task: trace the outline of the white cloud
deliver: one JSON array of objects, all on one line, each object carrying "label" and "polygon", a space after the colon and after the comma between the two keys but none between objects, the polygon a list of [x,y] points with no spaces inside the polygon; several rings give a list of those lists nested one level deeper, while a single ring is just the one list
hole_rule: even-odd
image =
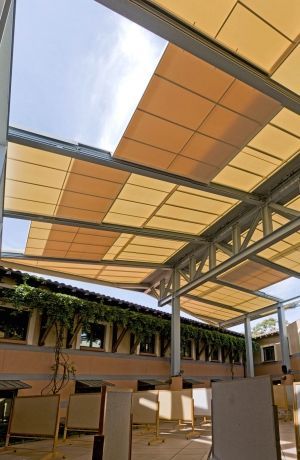
[{"label": "white cloud", "polygon": [[90,116],[98,118],[98,124],[94,121],[98,131],[95,137],[97,146],[110,151],[114,151],[145,89],[166,46],[166,42],[135,24],[125,19],[120,17],[118,21],[118,29],[109,37],[104,37],[101,32],[97,38],[96,43],[86,57],[84,65],[86,77],[85,85],[88,89],[89,97],[85,102],[87,105],[86,110],[90,112]]}]

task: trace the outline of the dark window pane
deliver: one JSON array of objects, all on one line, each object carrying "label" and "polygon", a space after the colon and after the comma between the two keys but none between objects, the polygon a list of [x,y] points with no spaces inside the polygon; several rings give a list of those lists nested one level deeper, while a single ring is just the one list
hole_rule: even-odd
[{"label": "dark window pane", "polygon": [[154,354],[155,352],[155,334],[152,334],[152,335],[148,337],[141,340],[140,345],[140,353],[145,353]]},{"label": "dark window pane", "polygon": [[214,347],[212,350],[211,357],[211,361],[219,361],[219,352],[218,347]]},{"label": "dark window pane", "polygon": [[27,311],[20,311],[13,309],[0,307],[0,339],[26,340],[28,326],[30,313]]},{"label": "dark window pane", "polygon": [[269,347],[264,347],[263,349],[264,361],[275,361],[275,353],[274,346],[267,346]]},{"label": "dark window pane", "polygon": [[94,348],[104,349],[105,331],[105,325],[99,324],[91,324],[88,329],[83,329],[81,333],[81,340],[80,345],[83,346]]},{"label": "dark window pane", "polygon": [[181,351],[181,353],[182,357],[186,357],[191,358],[192,356],[192,342],[193,341],[189,340],[182,344]]}]

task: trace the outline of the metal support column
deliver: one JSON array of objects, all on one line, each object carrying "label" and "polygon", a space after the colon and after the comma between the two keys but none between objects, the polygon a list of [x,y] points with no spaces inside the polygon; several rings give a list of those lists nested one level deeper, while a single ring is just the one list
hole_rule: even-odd
[{"label": "metal support column", "polygon": [[272,212],[268,205],[264,205],[266,206],[262,207],[262,219],[263,231],[263,235],[266,236],[272,233],[273,229]]},{"label": "metal support column", "polygon": [[1,246],[3,221],[4,195],[5,171],[6,163],[7,143],[8,121],[10,98],[11,67],[12,57],[13,30],[14,20],[14,0],[2,0],[0,3],[0,67],[1,71],[0,86],[0,248]]},{"label": "metal support column", "polygon": [[244,322],[245,334],[246,354],[246,373],[247,377],[254,377],[254,368],[253,351],[252,342],[251,325],[250,318],[246,317]]},{"label": "metal support column", "polygon": [[214,243],[211,243],[209,247],[209,251],[208,256],[209,254],[209,268],[210,270],[216,267],[216,247]]},{"label": "metal support column", "polygon": [[282,359],[282,365],[286,366],[287,370],[290,370],[291,368],[289,349],[288,338],[287,333],[287,329],[285,317],[285,311],[284,307],[281,303],[277,309],[280,338],[281,347]]},{"label": "metal support column", "polygon": [[[180,335],[180,297],[174,296],[173,294],[172,301],[172,305],[171,328],[171,376],[176,376],[180,375],[181,354]],[[180,276],[178,270],[174,269],[173,274],[173,284],[172,288],[174,293],[180,286]]]},{"label": "metal support column", "polygon": [[233,227],[232,238],[233,243],[232,245],[234,254],[238,254],[241,248],[241,235],[240,228],[239,224],[235,224]]}]

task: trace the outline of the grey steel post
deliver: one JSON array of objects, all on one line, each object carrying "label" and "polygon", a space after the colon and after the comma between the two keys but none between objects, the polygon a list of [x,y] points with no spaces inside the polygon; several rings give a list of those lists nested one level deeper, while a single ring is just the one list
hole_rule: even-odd
[{"label": "grey steel post", "polygon": [[209,246],[209,254],[208,252],[209,258],[209,268],[210,270],[216,267],[216,245],[213,243],[212,242]]},{"label": "grey steel post", "polygon": [[8,121],[9,113],[10,95],[11,73],[12,51],[14,19],[14,8],[15,4],[14,0],[2,0],[0,3],[0,67],[1,71],[0,86],[0,247],[2,242],[3,211],[4,205],[4,194],[5,172],[6,163],[7,143]]},{"label": "grey steel post", "polygon": [[[172,300],[172,305],[171,328],[171,376],[176,376],[180,374],[181,355],[180,332],[180,297],[173,295]],[[173,294],[179,288],[180,284],[180,276],[178,270],[174,269],[173,274]]]},{"label": "grey steel post", "polygon": [[282,365],[286,365],[288,371],[291,368],[288,339],[287,333],[287,329],[285,317],[285,311],[284,307],[281,303],[277,308],[278,320],[281,347],[282,359]]},{"label": "grey steel post", "polygon": [[246,354],[246,373],[247,377],[254,377],[254,368],[253,351],[252,342],[251,325],[250,318],[246,317],[244,321],[245,334]]},{"label": "grey steel post", "polygon": [[233,226],[232,236],[233,246],[233,253],[237,255],[241,248],[241,236],[240,227],[238,223]]},{"label": "grey steel post", "polygon": [[263,231],[263,235],[266,236],[272,233],[273,229],[272,212],[268,205],[266,205],[262,207],[262,217]]}]

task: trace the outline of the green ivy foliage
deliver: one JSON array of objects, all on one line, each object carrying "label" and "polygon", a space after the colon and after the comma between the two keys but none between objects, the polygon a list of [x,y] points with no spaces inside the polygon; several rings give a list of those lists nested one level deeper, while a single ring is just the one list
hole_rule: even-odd
[{"label": "green ivy foliage", "polygon": [[[24,308],[32,310],[37,308],[47,319],[46,327],[58,322],[68,331],[73,332],[75,321],[80,324],[87,329],[92,322],[103,321],[110,323],[115,323],[123,327],[128,327],[132,333],[134,333],[138,339],[144,339],[150,336],[154,333],[158,333],[166,339],[170,339],[171,333],[171,321],[152,315],[112,306],[108,306],[100,302],[91,301],[60,293],[56,293],[44,288],[35,288],[30,286],[25,283],[20,285],[13,289],[3,288],[0,289],[0,298],[4,301],[11,303],[16,309]],[[245,342],[243,338],[231,335],[221,331],[205,329],[200,326],[185,324],[181,324],[181,340],[183,344],[191,339],[200,340],[210,345],[214,345],[226,348],[234,352],[245,352]],[[257,343],[253,341],[254,349],[260,348]]]}]

